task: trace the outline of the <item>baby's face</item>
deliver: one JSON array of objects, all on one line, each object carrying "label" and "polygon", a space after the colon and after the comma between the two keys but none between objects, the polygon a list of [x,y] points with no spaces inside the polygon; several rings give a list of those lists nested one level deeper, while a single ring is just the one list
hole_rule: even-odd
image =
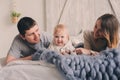
[{"label": "baby's face", "polygon": [[62,31],[58,32],[57,31],[54,35],[54,37],[53,41],[54,39],[54,44],[57,46],[63,46],[68,42],[69,38],[68,34],[66,32]]}]

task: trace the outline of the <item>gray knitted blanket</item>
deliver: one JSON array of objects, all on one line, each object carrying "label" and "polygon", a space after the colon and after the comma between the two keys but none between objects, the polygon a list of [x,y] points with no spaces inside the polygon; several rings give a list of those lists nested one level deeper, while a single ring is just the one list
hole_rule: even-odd
[{"label": "gray knitted blanket", "polygon": [[45,50],[41,50],[36,52],[33,56],[33,60],[38,60],[38,59],[47,61],[48,62],[52,63],[56,65],[58,69],[62,74],[65,78],[65,80],[120,80],[120,49],[118,48],[114,49],[111,49],[105,50],[101,52],[100,53],[100,54],[95,56],[83,55],[72,55],[64,56],[60,55],[57,53],[53,51]]}]

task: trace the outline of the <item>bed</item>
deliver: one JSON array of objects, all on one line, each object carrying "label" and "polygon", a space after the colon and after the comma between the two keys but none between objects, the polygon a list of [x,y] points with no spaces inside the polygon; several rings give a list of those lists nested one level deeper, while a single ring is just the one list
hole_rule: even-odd
[{"label": "bed", "polygon": [[25,60],[21,60],[10,62],[9,64],[5,65],[4,64],[4,57],[1,61],[0,59],[1,63],[0,75],[0,80],[120,80],[120,47],[113,49],[109,49],[99,52],[101,53],[95,56],[81,55],[71,55],[65,56],[61,55],[56,52],[48,50],[47,49],[43,51],[40,53],[42,51],[38,51],[34,54],[35,58],[37,55],[37,59],[33,60],[35,61]]},{"label": "bed", "polygon": [[10,62],[10,63],[6,65],[4,64],[5,58],[1,58],[0,61],[1,61],[0,76],[0,80],[64,80],[64,78],[60,74],[56,68],[55,65],[47,63],[43,61],[36,61],[24,60],[26,61],[21,60]]},{"label": "bed", "polygon": [[[37,61],[25,60],[21,60],[10,62],[9,64],[5,65],[5,57],[1,58],[0,59],[0,80],[62,80],[66,79],[64,77],[58,70],[54,64],[49,63],[42,61]],[[74,45],[78,44],[79,42],[77,38],[73,37],[72,38],[72,39],[74,43]]]}]

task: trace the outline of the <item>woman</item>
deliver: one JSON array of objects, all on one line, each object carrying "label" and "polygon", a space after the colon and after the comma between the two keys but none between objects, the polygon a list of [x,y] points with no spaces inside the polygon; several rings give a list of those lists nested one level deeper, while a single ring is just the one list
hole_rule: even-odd
[{"label": "woman", "polygon": [[119,32],[118,34],[119,27],[119,23],[117,19],[114,15],[110,14],[105,14],[101,16],[97,19],[94,29],[94,31],[85,31],[84,34],[84,48],[77,48],[75,51],[79,54],[83,54],[81,53],[95,55],[96,53],[106,49],[107,48],[116,48],[118,47],[119,37]]}]

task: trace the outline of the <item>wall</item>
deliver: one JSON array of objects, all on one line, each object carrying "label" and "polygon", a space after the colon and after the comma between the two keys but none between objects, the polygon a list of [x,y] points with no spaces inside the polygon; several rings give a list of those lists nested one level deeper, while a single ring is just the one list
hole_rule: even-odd
[{"label": "wall", "polygon": [[120,20],[119,14],[120,12],[119,7],[120,1],[118,0],[114,1],[116,0],[0,0],[0,21],[0,32],[1,36],[0,41],[0,57],[6,56],[13,39],[18,32],[17,29],[16,24],[11,23],[10,13],[13,8],[13,1],[17,2],[16,3],[16,5],[15,10],[21,13],[22,14],[20,18],[24,16],[29,16],[33,18],[37,21],[39,26],[41,30],[48,31],[46,32],[52,33],[54,26],[59,23],[64,23],[68,28],[70,32],[70,35],[77,35],[82,28],[82,30],[89,29],[93,29],[96,19],[100,16],[105,13],[112,13],[116,15],[119,19]]},{"label": "wall", "polygon": [[[0,16],[0,32],[1,36],[0,41],[0,57],[6,56],[6,55],[11,44],[13,39],[18,32],[17,29],[16,24],[13,24],[11,21],[10,13],[13,8],[13,4],[12,0],[0,0],[0,13],[1,11]],[[16,11],[20,12],[22,14],[20,18],[24,16],[29,16],[33,18],[37,21],[39,26],[40,26],[41,30],[44,30],[44,22],[43,15],[44,17],[43,10],[43,0],[15,0],[16,4]]]},{"label": "wall", "polygon": [[111,10],[111,6],[108,1],[109,0],[74,0],[76,1],[72,0],[46,0],[46,13],[49,13],[47,14],[46,14],[47,26],[47,30],[52,31],[55,25],[59,23],[63,23],[66,24],[69,30],[71,35],[75,35],[78,34],[79,31],[84,30],[90,28],[88,29],[93,29],[96,19],[100,16],[105,13],[113,13],[112,8]]}]

